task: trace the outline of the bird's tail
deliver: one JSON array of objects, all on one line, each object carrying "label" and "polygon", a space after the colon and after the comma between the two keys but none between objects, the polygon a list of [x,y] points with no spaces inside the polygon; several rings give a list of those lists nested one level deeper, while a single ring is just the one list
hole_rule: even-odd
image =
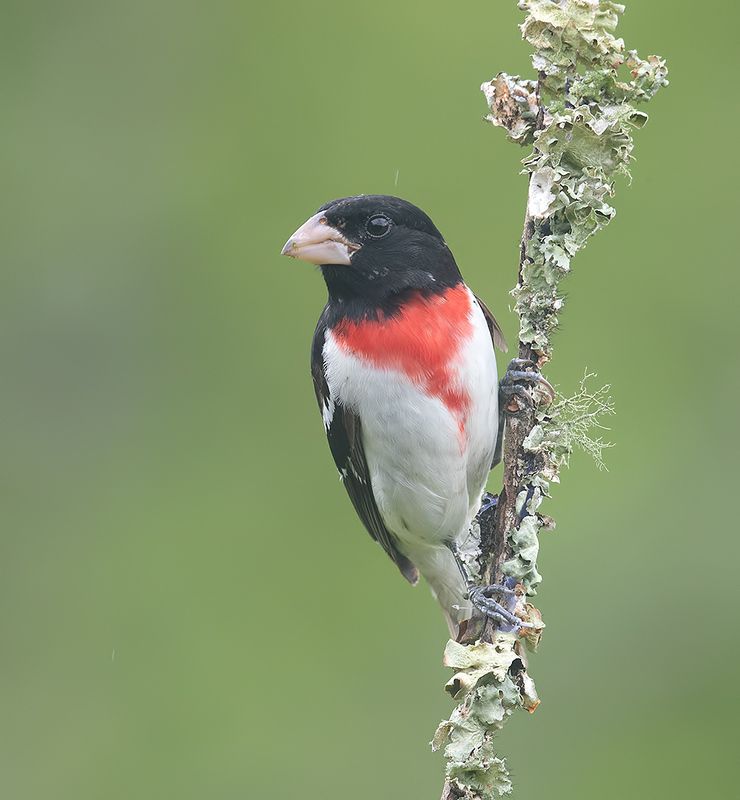
[{"label": "bird's tail", "polygon": [[412,559],[427,582],[441,607],[449,628],[451,637],[456,639],[460,623],[465,620],[470,619],[473,609],[467,597],[467,586],[453,555],[449,548],[443,545],[429,545],[414,552]]}]

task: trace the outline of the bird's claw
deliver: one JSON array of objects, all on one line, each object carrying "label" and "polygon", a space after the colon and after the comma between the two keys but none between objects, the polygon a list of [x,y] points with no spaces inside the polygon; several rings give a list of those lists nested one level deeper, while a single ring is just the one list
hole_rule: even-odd
[{"label": "bird's claw", "polygon": [[494,495],[489,492],[485,492],[482,498],[480,507],[477,513],[477,516],[485,515],[496,510],[498,503],[498,495]]},{"label": "bird's claw", "polygon": [[[468,590],[468,598],[473,606],[482,614],[498,623],[509,627],[516,633],[523,629],[532,629],[533,625],[524,621],[514,614],[514,609],[516,605],[516,593],[511,589],[499,583],[486,586],[471,586]],[[498,602],[497,597],[504,602]]]},{"label": "bird's claw", "polygon": [[[511,402],[518,397],[525,407],[530,407],[534,399],[538,404],[549,405],[555,400],[555,390],[539,371],[537,365],[532,360],[516,358],[512,360],[499,385],[501,407],[505,409],[510,413],[516,413],[521,404]],[[528,391],[526,386],[534,390],[534,396]]]}]

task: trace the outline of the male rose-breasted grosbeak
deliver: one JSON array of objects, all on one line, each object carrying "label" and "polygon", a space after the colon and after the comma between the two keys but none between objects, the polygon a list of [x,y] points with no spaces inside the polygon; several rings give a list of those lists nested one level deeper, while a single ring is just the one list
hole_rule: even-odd
[{"label": "male rose-breasted grosbeak", "polygon": [[294,233],[281,252],[285,255],[319,265],[328,289],[328,301],[315,330],[312,351],[313,380],[331,451],[354,508],[372,537],[380,543],[408,581],[415,585],[421,572],[438,599],[454,636],[460,623],[472,615],[473,605],[506,623],[517,624],[504,597],[506,590],[475,594],[456,551],[479,507],[488,475],[500,456],[499,391],[494,345],[505,352],[506,342],[493,315],[465,284],[452,253],[430,218],[416,206],[395,197],[366,195],[335,200],[323,206]]}]

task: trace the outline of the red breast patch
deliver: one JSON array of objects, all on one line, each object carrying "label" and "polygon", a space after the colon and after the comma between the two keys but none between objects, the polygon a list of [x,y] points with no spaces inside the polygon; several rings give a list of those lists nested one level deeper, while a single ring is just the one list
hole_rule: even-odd
[{"label": "red breast patch", "polygon": [[466,413],[470,404],[469,396],[458,383],[451,367],[463,344],[472,334],[472,324],[470,320],[471,300],[467,288],[461,284],[442,293],[429,296],[415,295],[403,306],[397,315],[376,320],[357,322],[343,320],[332,330],[337,342],[344,349],[380,367],[396,369],[402,372],[429,394],[440,398],[446,407],[457,417],[462,432]]}]

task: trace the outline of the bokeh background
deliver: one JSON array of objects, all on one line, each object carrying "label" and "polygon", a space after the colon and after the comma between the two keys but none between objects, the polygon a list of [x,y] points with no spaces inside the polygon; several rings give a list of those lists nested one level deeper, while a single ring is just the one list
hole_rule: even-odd
[{"label": "bokeh background", "polygon": [[[0,797],[4,800],[234,800],[244,798],[428,798],[438,796],[443,762],[426,744],[451,705],[443,691],[445,626],[426,588],[410,589],[360,527],[339,485],[323,435],[308,372],[309,341],[324,299],[324,286],[313,268],[278,256],[286,237],[326,199],[361,192],[397,193],[424,207],[443,230],[469,282],[494,308],[512,342],[517,324],[509,308],[526,188],[517,170],[523,153],[480,120],[486,111],[478,85],[498,71],[530,72],[515,2],[399,3],[171,1],[3,3],[0,32],[1,162],[0,425]],[[514,717],[500,740],[522,799],[735,797],[737,792],[738,627],[736,478],[740,381],[735,353],[738,328],[736,101],[738,6],[725,0],[703,8],[655,0],[630,3],[621,30],[629,46],[668,57],[673,84],[650,105],[651,123],[638,137],[633,186],[619,185],[617,220],[577,258],[550,377],[568,392],[587,366],[612,385],[619,415],[613,420],[607,474],[579,455],[548,508],[559,528],[542,541],[540,602],[549,629],[531,667],[544,702],[536,714]]]}]

